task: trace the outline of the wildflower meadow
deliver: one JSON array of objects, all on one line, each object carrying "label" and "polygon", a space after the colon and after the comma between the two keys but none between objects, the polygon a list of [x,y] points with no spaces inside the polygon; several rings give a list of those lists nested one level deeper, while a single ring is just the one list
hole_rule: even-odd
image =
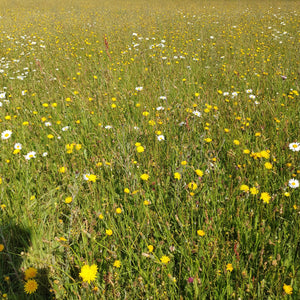
[{"label": "wildflower meadow", "polygon": [[299,195],[300,165],[300,2],[292,0],[279,1],[213,0],[162,1],[152,0],[51,0],[0,0],[0,291],[0,299],[300,299],[300,199]]}]

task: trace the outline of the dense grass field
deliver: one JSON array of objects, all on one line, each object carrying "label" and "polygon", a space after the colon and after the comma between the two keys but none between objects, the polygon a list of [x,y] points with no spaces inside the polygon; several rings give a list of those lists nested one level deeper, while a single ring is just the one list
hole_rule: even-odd
[{"label": "dense grass field", "polygon": [[300,299],[300,212],[299,182],[300,172],[300,64],[300,1],[180,1],[132,0],[124,1],[76,0],[72,1],[0,0],[0,298],[5,299]]}]

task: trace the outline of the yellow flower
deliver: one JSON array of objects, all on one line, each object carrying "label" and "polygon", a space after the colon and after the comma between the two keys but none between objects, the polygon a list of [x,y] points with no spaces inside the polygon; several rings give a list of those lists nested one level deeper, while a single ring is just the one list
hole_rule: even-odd
[{"label": "yellow flower", "polygon": [[131,191],[127,188],[125,188],[124,190],[124,194],[125,193],[129,194],[130,192]]},{"label": "yellow flower", "polygon": [[198,176],[201,177],[202,177],[204,173],[202,173],[204,172],[198,169],[195,170],[195,171]]},{"label": "yellow flower", "polygon": [[256,187],[252,187],[251,189],[250,187],[250,192],[253,196],[254,195],[258,194],[259,191],[258,190]]},{"label": "yellow flower", "polygon": [[181,164],[182,165],[184,166],[187,165],[187,161],[182,161]]},{"label": "yellow flower", "polygon": [[81,268],[81,272],[79,274],[80,277],[82,277],[83,281],[86,282],[90,283],[91,281],[95,281],[95,280],[97,277],[97,269],[98,269],[97,265],[94,264],[90,266],[88,265],[86,265]]},{"label": "yellow flower", "polygon": [[226,265],[226,270],[232,272],[233,271],[233,267],[231,263],[230,263]]},{"label": "yellow flower", "polygon": [[121,266],[121,261],[119,260],[115,260],[113,266],[117,268],[120,268]]},{"label": "yellow flower", "polygon": [[235,140],[232,142],[236,145],[240,145],[240,141],[236,140]]},{"label": "yellow flower", "polygon": [[143,202],[145,206],[147,206],[151,204],[150,201],[146,200],[143,201],[145,202]]},{"label": "yellow flower", "polygon": [[66,168],[65,167],[61,167],[59,170],[59,173],[65,173],[66,172]]},{"label": "yellow flower", "polygon": [[147,247],[149,252],[152,253],[154,249],[155,248],[151,245],[148,245]]},{"label": "yellow flower", "polygon": [[204,139],[205,142],[209,143],[213,140],[211,138],[208,138]]},{"label": "yellow flower", "polygon": [[13,154],[17,154],[22,150],[18,149],[15,149],[13,152]]},{"label": "yellow flower", "polygon": [[31,294],[35,292],[37,290],[38,286],[37,282],[35,281],[37,280],[31,279],[27,281],[24,286],[24,290],[27,294]]},{"label": "yellow flower", "polygon": [[75,148],[78,152],[82,147],[82,145],[80,144],[77,144],[76,143]]},{"label": "yellow flower", "polygon": [[98,216],[100,220],[103,220],[104,218],[103,214],[99,214],[99,216]]},{"label": "yellow flower", "polygon": [[92,174],[88,175],[87,175],[89,183],[90,182],[96,182],[97,178],[97,176]]},{"label": "yellow flower", "polygon": [[55,137],[51,134],[47,135],[48,139],[53,139]]},{"label": "yellow flower", "polygon": [[203,230],[199,230],[198,229],[197,234],[201,237],[205,236],[205,232]]},{"label": "yellow flower", "polygon": [[114,232],[110,229],[109,229],[107,230],[106,231],[106,235],[111,236],[113,233]]},{"label": "yellow flower", "polygon": [[136,149],[138,153],[144,152],[144,147],[142,146],[138,146]]},{"label": "yellow flower", "polygon": [[181,174],[177,172],[175,173],[174,174],[174,178],[178,180],[182,179],[181,178]]},{"label": "yellow flower", "polygon": [[286,294],[291,295],[293,291],[293,287],[292,289],[291,285],[288,285],[284,284],[283,288]]},{"label": "yellow flower", "polygon": [[269,159],[270,155],[268,152],[269,151],[264,151],[266,150],[262,151],[259,153],[261,157],[266,158],[264,159]]},{"label": "yellow flower", "polygon": [[65,199],[65,203],[69,204],[70,203],[71,203],[73,199],[71,198],[73,197],[66,197]]},{"label": "yellow flower", "polygon": [[26,280],[31,279],[35,277],[36,277],[37,273],[37,269],[36,269],[32,267],[28,268],[25,272],[25,280],[28,281]]},{"label": "yellow flower", "polygon": [[268,194],[270,193],[265,192],[263,193],[261,193],[261,195],[260,199],[264,201],[263,202],[268,204],[271,198],[272,197]]},{"label": "yellow flower", "polygon": [[249,187],[246,185],[241,185],[240,188],[241,191],[248,192],[249,191]]},{"label": "yellow flower", "polygon": [[142,174],[140,177],[141,179],[147,181],[149,179],[149,175],[147,174]]},{"label": "yellow flower", "polygon": [[197,184],[194,182],[190,182],[188,185],[189,189],[195,190],[196,188],[197,190]]},{"label": "yellow flower", "polygon": [[268,162],[267,161],[264,165],[266,169],[272,169],[272,167],[273,167],[271,163]]},{"label": "yellow flower", "polygon": [[170,262],[170,258],[169,257],[164,255],[164,256],[161,257],[160,260],[163,264],[168,264]]},{"label": "yellow flower", "polygon": [[1,253],[4,249],[4,245],[2,244],[0,244],[0,251]]},{"label": "yellow flower", "polygon": [[117,209],[116,207],[116,212],[117,214],[121,214],[122,213],[122,209],[118,207]]},{"label": "yellow flower", "polygon": [[149,112],[145,111],[141,114],[143,114],[143,116],[148,116],[149,114]]},{"label": "yellow flower", "polygon": [[243,151],[244,154],[249,154],[250,152],[250,150],[248,149],[246,149],[244,150]]}]

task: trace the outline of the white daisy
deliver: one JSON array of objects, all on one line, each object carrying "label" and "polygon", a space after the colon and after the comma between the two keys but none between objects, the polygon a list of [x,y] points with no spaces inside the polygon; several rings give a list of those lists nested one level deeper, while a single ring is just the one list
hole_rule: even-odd
[{"label": "white daisy", "polygon": [[45,126],[48,127],[52,126],[52,123],[50,122],[45,122]]},{"label": "white daisy", "polygon": [[289,149],[295,152],[296,152],[300,151],[300,143],[296,142],[294,143],[290,143],[289,145]]},{"label": "white daisy", "polygon": [[290,186],[288,187],[294,188],[298,188],[299,186],[299,181],[295,179],[290,179],[288,185]]},{"label": "white daisy", "polygon": [[138,91],[142,91],[143,89],[143,87],[136,87],[135,90]]},{"label": "white daisy", "polygon": [[165,138],[164,135],[158,135],[157,137],[158,141],[162,141],[166,139]]},{"label": "white daisy", "polygon": [[86,174],[84,174],[83,177],[84,180],[88,181],[89,179],[90,174],[88,173]]},{"label": "white daisy", "polygon": [[44,157],[46,157],[48,154],[48,152],[45,152],[41,155]]},{"label": "white daisy", "polygon": [[34,151],[32,151],[28,153],[24,156],[26,160],[30,160],[32,158],[36,158],[36,152]]},{"label": "white daisy", "polygon": [[12,133],[12,131],[10,130],[4,130],[6,131],[2,132],[1,137],[1,139],[6,140],[4,139],[9,139],[11,137]]},{"label": "white daisy", "polygon": [[21,150],[22,148],[22,144],[21,143],[17,143],[14,145],[14,149],[17,149]]},{"label": "white daisy", "polygon": [[192,112],[194,113],[193,114],[198,117],[202,116],[201,115],[201,112],[200,112],[196,110]]},{"label": "white daisy", "polygon": [[62,131],[67,131],[69,128],[69,126],[66,126],[62,128]]}]

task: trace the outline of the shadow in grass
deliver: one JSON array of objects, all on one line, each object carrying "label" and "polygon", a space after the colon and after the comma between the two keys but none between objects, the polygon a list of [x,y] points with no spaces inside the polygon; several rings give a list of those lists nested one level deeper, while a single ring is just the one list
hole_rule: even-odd
[{"label": "shadow in grass", "polygon": [[0,295],[7,294],[9,299],[53,299],[53,294],[50,293],[50,284],[48,278],[48,269],[39,269],[37,273],[37,277],[35,278],[39,285],[37,291],[33,294],[29,295],[24,292],[24,274],[20,269],[23,260],[23,256],[27,251],[30,245],[31,239],[31,233],[30,229],[25,227],[20,223],[16,223],[13,218],[6,217],[2,218],[0,214],[0,243],[3,249],[0,253]]}]

